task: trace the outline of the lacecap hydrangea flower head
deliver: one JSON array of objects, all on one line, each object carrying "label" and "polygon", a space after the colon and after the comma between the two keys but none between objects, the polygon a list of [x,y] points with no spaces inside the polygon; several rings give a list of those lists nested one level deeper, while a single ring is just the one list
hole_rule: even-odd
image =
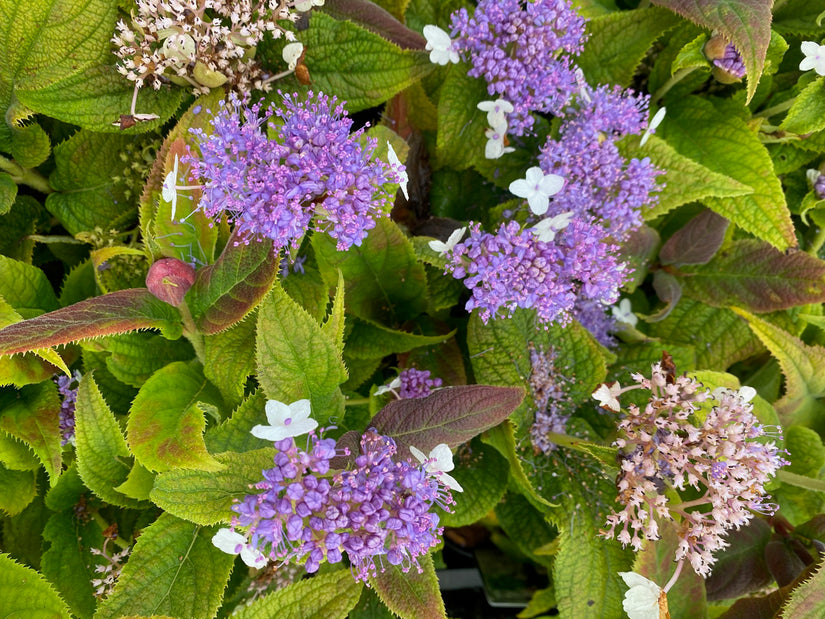
[{"label": "lacecap hydrangea flower head", "polygon": [[[619,395],[634,388],[650,391],[650,398],[644,407],[629,405],[618,425],[618,437],[614,444],[619,450],[621,472],[617,481],[618,501],[624,508],[607,517],[607,529],[601,533],[639,551],[644,540],[658,540],[657,517],[676,521],[679,541],[674,560],[689,562],[697,574],[707,578],[715,561],[714,552],[729,545],[723,538],[730,530],[746,524],[756,512],[771,515],[778,507],[768,502],[765,486],[781,466],[787,464],[774,441],[769,440],[769,429],[758,422],[751,401],[756,393],[750,386],[735,390],[719,388],[711,392],[693,378],[676,375],[668,356],[662,362],[653,364],[651,378],[634,373],[635,385],[622,388],[615,384],[602,386],[593,394],[606,409],[619,411]],[[686,490],[692,494],[688,500],[677,502],[671,498]]]},{"label": "lacecap hydrangea flower head", "polygon": [[[212,131],[193,130],[201,156],[188,155],[183,161],[191,165],[191,177],[204,185],[199,208],[210,217],[228,216],[247,243],[256,236],[272,239],[276,251],[289,246],[297,248],[306,231],[311,228],[335,238],[339,251],[360,244],[379,217],[387,216],[392,195],[384,185],[402,183],[403,165],[381,161],[374,156],[377,141],[367,137],[365,146],[360,140],[363,129],[350,133],[352,123],[341,102],[320,92],[309,92],[305,100],[294,94],[281,94],[281,103],[264,109],[260,103],[247,106],[232,96],[212,118]],[[267,129],[274,135],[270,140]]]},{"label": "lacecap hydrangea flower head", "polygon": [[[316,422],[309,417],[310,404],[307,399],[288,405],[271,400],[266,407],[269,426],[257,425],[252,431],[253,435],[274,440],[275,449],[274,466],[262,472],[263,480],[253,486],[257,491],[233,506],[232,527],[216,532],[212,543],[225,552],[239,555],[249,567],[261,568],[269,562],[302,563],[307,572],[317,572],[322,562],[339,563],[346,557],[357,580],[364,580],[383,570],[383,561],[407,571],[412,567],[420,568],[417,560],[437,545],[442,529],[433,507],[437,505],[448,510],[453,501],[450,489],[461,491],[461,487],[448,473],[453,467],[448,445],[438,445],[427,456],[417,449],[408,454],[399,454],[394,440],[371,429],[361,435],[359,452],[344,470],[333,470],[331,463],[336,456],[349,456],[349,450],[338,447],[335,440],[315,433]],[[308,437],[299,441],[294,440],[305,433]]]}]

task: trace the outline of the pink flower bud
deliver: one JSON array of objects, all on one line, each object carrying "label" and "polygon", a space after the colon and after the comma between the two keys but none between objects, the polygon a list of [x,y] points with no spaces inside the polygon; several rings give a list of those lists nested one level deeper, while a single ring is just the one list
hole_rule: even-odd
[{"label": "pink flower bud", "polygon": [[181,304],[187,291],[195,281],[195,268],[175,258],[163,258],[153,263],[150,268],[146,280],[146,285],[150,292],[159,299],[176,307]]}]

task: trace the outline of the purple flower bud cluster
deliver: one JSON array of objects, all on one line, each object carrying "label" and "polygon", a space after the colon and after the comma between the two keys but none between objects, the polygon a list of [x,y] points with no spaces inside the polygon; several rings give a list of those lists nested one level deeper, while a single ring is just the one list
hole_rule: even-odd
[{"label": "purple flower bud cluster", "polygon": [[813,188],[816,196],[819,200],[825,200],[825,174],[820,174],[816,178],[813,184]]},{"label": "purple flower bud cluster", "polygon": [[399,397],[403,399],[416,398],[423,398],[429,396],[432,390],[442,386],[442,380],[439,378],[430,378],[430,370],[419,370],[415,368],[408,368],[401,371],[398,377],[400,381]]},{"label": "purple flower bud cluster", "polygon": [[77,392],[81,378],[80,371],[74,370],[72,377],[62,374],[55,379],[59,392],[62,396],[61,409],[59,415],[59,426],[61,433],[61,447],[70,443],[74,445],[75,437],[75,407],[77,396]]},{"label": "purple flower bud cluster", "polygon": [[559,371],[556,365],[558,355],[555,349],[545,351],[538,349],[531,343],[529,347],[532,372],[529,381],[533,398],[536,408],[535,419],[530,432],[532,444],[538,450],[546,454],[556,449],[556,445],[548,439],[548,432],[564,433],[573,407],[567,391],[570,380]]},{"label": "purple flower bud cluster", "polygon": [[617,326],[615,317],[609,312],[609,307],[599,302],[586,299],[577,299],[572,314],[574,319],[580,323],[583,327],[589,331],[598,342],[607,348],[613,348],[617,345],[617,341],[613,336]]},{"label": "purple flower bud cluster", "polygon": [[740,79],[744,77],[746,73],[746,69],[743,59],[736,48],[733,44],[728,43],[724,51],[724,55],[720,58],[713,59],[713,65],[723,70],[735,78]]},{"label": "purple flower bud cluster", "polygon": [[539,159],[540,165],[545,174],[557,174],[565,179],[564,187],[553,198],[548,216],[570,211],[577,215],[588,215],[606,223],[606,234],[620,240],[630,230],[642,224],[641,208],[656,203],[657,197],[651,193],[661,190],[655,179],[663,172],[653,165],[648,158],[626,160],[619,151],[615,143],[625,135],[641,133],[646,126],[648,98],[617,87],[602,86],[596,89],[588,89],[588,97],[578,99],[578,110],[570,106],[560,128],[558,139],[548,138]]},{"label": "purple flower bud cluster", "polygon": [[377,572],[383,556],[392,565],[401,565],[404,571],[418,565],[417,558],[437,545],[442,528],[438,526],[439,517],[430,510],[435,503],[446,509],[453,502],[450,491],[420,465],[414,465],[408,460],[393,461],[397,447],[392,439],[369,429],[360,439],[361,451],[351,469],[330,475],[330,460],[341,453],[333,439],[323,439],[310,432],[308,451],[299,450],[292,437],[276,443],[275,467],[263,471],[264,479],[254,487],[264,492],[250,495],[231,508],[236,512],[232,526],[248,527],[249,542],[268,558],[288,562],[304,561],[307,572],[317,572],[322,561],[338,563],[346,553],[356,579],[363,580]]},{"label": "purple flower bud cluster", "polygon": [[[324,232],[336,240],[339,251],[360,244],[379,217],[386,216],[391,195],[383,189],[385,184],[401,182],[399,176],[387,163],[373,158],[376,141],[368,138],[364,147],[359,140],[363,129],[350,134],[352,123],[341,102],[322,93],[309,92],[305,102],[294,95],[281,93],[282,103],[263,110],[260,103],[247,107],[234,98],[213,117],[211,133],[193,128],[201,154],[200,158],[190,155],[182,159],[192,166],[191,176],[204,184],[199,208],[212,218],[227,214],[246,238],[257,235],[273,239],[276,251],[288,246],[297,247],[308,228]],[[274,139],[267,138],[266,127],[274,134]],[[279,122],[272,122],[272,116],[280,117]]]},{"label": "purple flower bud cluster", "polygon": [[464,307],[469,311],[478,309],[485,324],[490,317],[509,316],[519,307],[536,309],[540,323],[568,322],[578,296],[611,304],[618,300],[618,289],[625,277],[625,265],[616,258],[615,247],[603,241],[603,229],[597,224],[581,219],[573,221],[550,241],[542,241],[529,229],[522,230],[518,223],[513,221],[501,225],[495,234],[484,232],[477,223],[470,226],[470,237],[455,246],[448,256],[447,270],[457,279],[464,279],[464,284],[473,294]]},{"label": "purple flower bud cluster", "polygon": [[[658,528],[654,515],[672,520],[674,513],[680,517],[678,532],[680,540],[675,557],[677,561],[687,559],[698,574],[706,578],[716,560],[711,553],[729,545],[723,538],[731,528],[740,528],[753,517],[753,510],[772,515],[778,507],[766,502],[765,485],[780,467],[787,464],[774,442],[761,439],[769,434],[752,413],[753,406],[749,401],[756,393],[751,387],[744,387],[738,391],[722,388],[710,392],[694,379],[667,373],[659,363],[653,365],[651,378],[632,375],[638,384],[621,390],[642,388],[651,391],[651,397],[644,409],[630,404],[626,417],[618,424],[618,438],[614,444],[620,451],[621,470],[617,485],[623,510],[608,516],[605,537],[615,537],[624,545],[629,544],[639,551],[643,539],[658,539]],[[687,502],[673,504],[669,498],[676,490],[685,491],[689,485],[691,497]],[[703,420],[696,412],[710,407]]]},{"label": "purple flower bud cluster", "polygon": [[568,54],[577,55],[583,48],[585,22],[565,0],[538,0],[527,2],[525,7],[519,0],[480,0],[472,16],[463,8],[452,15],[452,36],[461,56],[473,65],[468,75],[484,78],[488,85],[488,93],[511,102],[515,109],[508,117],[508,131],[514,135],[523,135],[531,130],[534,121],[530,113],[536,111],[557,114],[577,88],[576,72]]}]

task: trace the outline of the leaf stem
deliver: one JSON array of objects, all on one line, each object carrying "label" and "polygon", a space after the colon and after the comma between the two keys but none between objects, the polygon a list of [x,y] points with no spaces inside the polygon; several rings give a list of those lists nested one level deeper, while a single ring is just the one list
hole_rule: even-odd
[{"label": "leaf stem", "polygon": [[687,67],[678,70],[651,96],[651,103],[656,103],[663,98],[666,93],[674,86],[697,68],[697,66]]},{"label": "leaf stem", "polygon": [[44,194],[49,194],[54,192],[47,179],[36,170],[32,168],[24,168],[14,161],[0,155],[0,170],[8,172],[16,184],[24,184]]},{"label": "leaf stem", "polygon": [[205,365],[205,346],[203,336],[198,330],[190,312],[184,300],[178,307],[181,314],[183,325],[183,334],[189,341],[192,345],[198,360],[203,365]]},{"label": "leaf stem", "polygon": [[545,435],[549,441],[557,445],[580,451],[591,456],[593,455],[589,449],[582,445],[593,444],[583,439],[559,433],[549,432]]},{"label": "leaf stem", "polygon": [[786,100],[786,101],[765,109],[753,115],[754,118],[769,118],[787,110],[790,109],[796,100],[796,96]]}]

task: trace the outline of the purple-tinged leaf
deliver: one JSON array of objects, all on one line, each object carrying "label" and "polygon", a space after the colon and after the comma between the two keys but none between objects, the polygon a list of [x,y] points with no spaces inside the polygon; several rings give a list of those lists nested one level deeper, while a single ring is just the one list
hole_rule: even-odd
[{"label": "purple-tinged leaf", "polygon": [[794,581],[805,568],[805,564],[793,550],[790,545],[790,540],[772,540],[765,546],[765,560],[773,578],[780,587],[788,585]]},{"label": "purple-tinged leaf", "polygon": [[731,531],[725,538],[730,545],[723,553],[719,553],[713,571],[706,581],[707,600],[720,600],[740,597],[767,586],[771,581],[771,576],[765,563],[764,550],[771,537],[771,527],[762,518],[754,518],[746,525],[737,530]]},{"label": "purple-tinged leaf", "polygon": [[247,244],[233,233],[221,255],[214,264],[198,270],[195,282],[186,294],[186,302],[200,331],[206,334],[213,334],[227,329],[247,316],[258,304],[269,291],[278,274],[279,266],[279,255],[273,251],[273,244],[271,240],[250,239]]},{"label": "purple-tinged leaf", "polygon": [[818,514],[806,522],[796,527],[793,534],[798,537],[806,538],[810,540],[818,540],[823,543],[825,543],[825,514]]},{"label": "purple-tinged leaf", "polygon": [[683,280],[685,294],[715,307],[742,307],[757,313],[772,312],[810,303],[819,303],[825,301],[825,262],[802,251],[792,250],[782,253],[764,241],[752,240],[741,240],[721,251],[708,263],[691,270]]},{"label": "purple-tinged leaf", "polygon": [[[815,571],[818,564],[810,564],[794,582],[770,593],[761,597],[742,598],[735,602],[728,611],[721,615],[719,619],[774,619],[798,586],[808,580]],[[787,619],[798,619],[802,615],[788,614],[782,614]],[[805,619],[809,619],[821,617],[821,615],[804,615]]]},{"label": "purple-tinged leaf", "polygon": [[680,299],[682,294],[682,288],[676,277],[664,271],[655,271],[653,279],[653,288],[660,300],[664,302],[666,306],[645,318],[649,322],[657,322],[665,319],[673,310]]},{"label": "purple-tinged leaf", "polygon": [[391,402],[375,415],[371,423],[380,433],[390,436],[397,442],[399,455],[406,458],[409,454],[409,446],[413,445],[425,453],[442,442],[454,448],[484,431],[497,425],[511,414],[520,404],[524,396],[524,390],[516,387],[497,387],[481,385],[472,385],[447,388],[436,391],[426,398],[398,400]]},{"label": "purple-tinged leaf", "polygon": [[369,582],[385,605],[394,613],[404,619],[446,619],[446,613],[431,555],[426,555],[417,559],[423,571],[419,574],[414,568],[404,573],[400,566],[388,565],[374,577],[370,578]]},{"label": "purple-tinged leaf", "polygon": [[153,328],[159,329],[168,340],[180,337],[182,330],[179,313],[176,309],[154,297],[145,287],[123,290],[85,300],[71,306],[47,313],[28,320],[9,325],[0,331],[0,356],[31,351],[42,348],[66,344],[74,341]]},{"label": "purple-tinged leaf", "polygon": [[753,97],[763,70],[768,47],[771,39],[772,0],[652,0],[652,3],[669,9],[699,25],[721,34],[737,48],[744,62],[748,77],[747,102]]},{"label": "purple-tinged leaf", "polygon": [[369,30],[396,44],[402,49],[423,50],[426,44],[426,40],[422,34],[412,30],[400,22],[387,10],[368,0],[336,0],[324,6],[324,12],[340,21],[348,20]]},{"label": "purple-tinged leaf", "polygon": [[685,265],[704,264],[710,261],[721,245],[729,224],[728,220],[712,211],[707,209],[692,219],[681,229],[676,232],[662,247],[659,254],[660,261],[664,264]]},{"label": "purple-tinged leaf", "polygon": [[633,292],[644,280],[647,274],[648,266],[660,244],[660,238],[657,230],[645,225],[630,231],[627,240],[623,242],[620,251],[622,261],[628,264],[629,278],[624,287],[629,293]]},{"label": "purple-tinged leaf", "polygon": [[821,565],[814,575],[795,588],[783,610],[782,617],[798,619],[816,619],[825,616],[825,570]]}]

